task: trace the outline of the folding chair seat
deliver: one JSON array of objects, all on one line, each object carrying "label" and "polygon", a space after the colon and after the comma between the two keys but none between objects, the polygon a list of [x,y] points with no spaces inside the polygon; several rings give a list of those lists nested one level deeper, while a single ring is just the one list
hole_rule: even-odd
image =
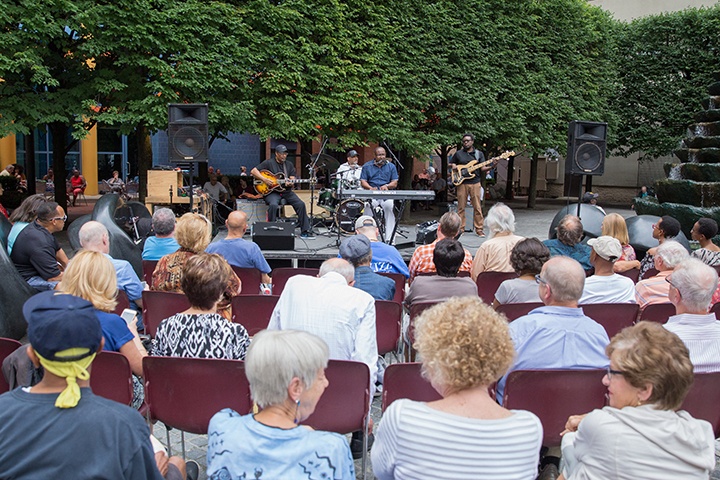
[{"label": "folding chair seat", "polygon": [[545,305],[541,302],[529,302],[527,303],[514,303],[502,304],[498,306],[497,311],[505,315],[510,323],[511,322],[518,318],[527,314],[534,309]]},{"label": "folding chair seat", "polygon": [[145,332],[153,338],[155,337],[157,329],[161,321],[177,313],[179,313],[190,308],[190,302],[184,294],[173,292],[151,291],[146,290],[142,292],[143,310],[143,321],[145,328]]},{"label": "folding chair seat", "polygon": [[638,321],[650,321],[663,324],[667,322],[668,318],[676,314],[675,306],[671,303],[662,303],[660,304],[652,304],[645,307],[640,314],[640,317]]},{"label": "folding chair seat", "polygon": [[399,273],[383,272],[379,272],[380,275],[390,278],[395,282],[395,294],[392,301],[402,304],[404,300],[405,296],[405,292],[406,278],[403,274]]},{"label": "folding chair seat", "polygon": [[506,380],[503,398],[504,408],[527,410],[537,415],[543,426],[544,435],[543,446],[550,447],[560,445],[561,439],[560,435],[570,415],[584,414],[605,405],[606,388],[602,383],[602,379],[606,373],[606,369],[594,370],[519,370],[511,372]]},{"label": "folding chair seat", "polygon": [[478,288],[478,295],[487,305],[492,305],[495,297],[495,293],[503,281],[514,278],[518,278],[516,272],[500,272],[488,271],[480,273],[476,279],[476,283]]},{"label": "folding chair seat", "polygon": [[580,305],[585,315],[591,318],[602,325],[605,329],[610,339],[624,328],[631,326],[635,323],[639,312],[639,305],[632,303],[600,303],[596,304],[590,304]]},{"label": "folding chair seat", "polygon": [[98,353],[93,361],[90,379],[90,385],[94,394],[127,405],[131,405],[133,398],[133,393],[132,372],[128,361],[120,352],[104,351]]},{"label": "folding chair seat", "polygon": [[157,265],[158,261],[156,260],[142,260],[143,279],[148,285],[152,285],[152,275]]},{"label": "folding chair seat", "polygon": [[376,318],[376,332],[378,352],[381,356],[398,349],[401,332],[402,312],[403,313],[401,304],[394,301],[375,300]]},{"label": "folding chair seat", "polygon": [[683,403],[681,409],[689,412],[693,417],[705,420],[711,423],[716,438],[720,436],[720,402],[720,372],[715,372],[711,373],[698,373],[694,375],[694,382]]},{"label": "folding chair seat", "polygon": [[284,268],[277,268],[272,271],[272,293],[279,296],[282,292],[287,281],[291,277],[297,275],[317,276],[319,272],[319,268]]},{"label": "folding chair seat", "polygon": [[[16,340],[7,338],[0,338],[0,366],[2,363],[9,355],[22,346],[20,342]],[[0,394],[7,392],[10,389],[4,375],[0,374]]]},{"label": "folding chair seat", "polygon": [[441,399],[441,396],[421,374],[422,363],[397,363],[388,366],[385,371],[384,375],[382,401],[382,411],[384,412],[391,403],[398,399],[406,398],[415,401],[428,402]]},{"label": "folding chair seat", "polygon": [[257,268],[244,268],[231,265],[232,269],[242,282],[242,288],[241,295],[255,295],[260,293],[260,286],[262,278],[262,274]]},{"label": "folding chair seat", "polygon": [[260,331],[266,329],[270,320],[272,313],[279,298],[279,295],[266,295],[257,294],[253,295],[241,295],[233,297],[232,302],[232,322],[242,324],[245,328],[250,336],[253,336]]},{"label": "folding chair seat", "polygon": [[639,268],[633,268],[623,272],[619,272],[619,274],[629,278],[635,283],[637,283],[639,279],[640,273],[640,272]]}]

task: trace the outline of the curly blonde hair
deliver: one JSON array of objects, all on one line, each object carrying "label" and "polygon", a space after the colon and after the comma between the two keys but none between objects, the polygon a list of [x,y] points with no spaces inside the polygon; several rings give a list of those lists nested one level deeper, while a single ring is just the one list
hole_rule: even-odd
[{"label": "curly blonde hair", "polygon": [[418,350],[423,362],[423,373],[434,385],[441,385],[452,393],[479,386],[486,386],[500,378],[509,368],[513,361],[515,352],[505,317],[500,314],[477,298],[469,297],[453,297],[447,301],[432,307],[422,313],[416,320],[416,339],[413,346]]},{"label": "curly blonde hair", "polygon": [[117,284],[117,274],[111,261],[100,252],[86,250],[82,250],[73,257],[68,264],[58,288],[60,291],[88,300],[96,309],[106,312],[113,312],[117,304],[116,298],[118,289]]},{"label": "curly blonde hair", "polygon": [[176,240],[181,247],[196,253],[203,252],[210,242],[211,238],[211,225],[209,221],[205,216],[194,213],[185,213],[177,222],[175,232],[175,236]]}]

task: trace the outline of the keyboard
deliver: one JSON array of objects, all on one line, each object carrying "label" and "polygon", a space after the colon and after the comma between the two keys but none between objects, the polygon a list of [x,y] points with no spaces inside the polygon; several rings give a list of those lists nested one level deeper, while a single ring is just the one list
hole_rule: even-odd
[{"label": "keyboard", "polygon": [[405,200],[433,200],[435,197],[435,192],[432,190],[379,190],[353,189],[351,190],[343,190],[341,193],[341,199],[353,198],[364,199],[382,199]]}]

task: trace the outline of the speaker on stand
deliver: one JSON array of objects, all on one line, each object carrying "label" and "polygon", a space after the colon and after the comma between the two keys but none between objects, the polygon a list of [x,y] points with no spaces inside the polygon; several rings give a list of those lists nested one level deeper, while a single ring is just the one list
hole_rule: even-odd
[{"label": "speaker on stand", "polygon": [[575,120],[569,123],[568,132],[568,144],[565,168],[564,195],[570,197],[578,196],[578,205],[582,196],[582,185],[583,175],[588,176],[588,188],[591,189],[591,177],[597,175],[603,175],[606,152],[607,123]]}]

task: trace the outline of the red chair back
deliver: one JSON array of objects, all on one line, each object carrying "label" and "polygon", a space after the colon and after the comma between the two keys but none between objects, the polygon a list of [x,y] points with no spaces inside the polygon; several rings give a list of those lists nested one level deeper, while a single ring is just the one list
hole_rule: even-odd
[{"label": "red chair back", "polygon": [[526,315],[531,311],[536,308],[544,306],[543,302],[529,302],[527,303],[514,303],[502,304],[498,306],[497,311],[504,314],[507,318],[509,323],[520,317]]},{"label": "red chair back", "polygon": [[260,293],[260,286],[262,278],[262,274],[257,268],[242,268],[231,265],[232,269],[242,282],[242,288],[241,295],[255,295]]},{"label": "red chair back", "polygon": [[694,382],[683,403],[681,409],[689,412],[694,418],[706,420],[712,424],[716,439],[720,434],[720,408],[717,407],[720,403],[720,372],[712,372],[714,373],[695,374],[694,378]]},{"label": "red chair back", "polygon": [[395,294],[392,300],[400,304],[404,301],[405,295],[405,290],[406,278],[403,274],[397,273],[383,272],[379,272],[380,275],[390,278],[395,282]]},{"label": "red chair back", "polygon": [[142,267],[144,280],[148,285],[152,285],[152,275],[157,265],[158,261],[156,260],[142,260]]},{"label": "red chair back", "polygon": [[639,279],[640,273],[640,272],[639,268],[632,268],[634,269],[630,269],[623,272],[617,272],[621,275],[625,276],[629,278],[635,283],[637,283]]},{"label": "red chair back", "polygon": [[605,329],[609,338],[620,332],[623,328],[631,326],[635,323],[639,312],[639,306],[634,303],[599,303],[597,304],[585,304],[580,306],[583,310],[584,314],[601,324]]},{"label": "red chair back", "polygon": [[296,275],[300,275],[317,276],[319,272],[319,268],[284,268],[277,268],[272,271],[272,293],[279,296],[284,288],[289,278]]},{"label": "red chair back", "polygon": [[417,401],[428,402],[441,399],[441,396],[421,374],[421,363],[396,363],[388,366],[385,370],[383,380],[382,411],[384,412],[391,403],[398,399],[406,398]]},{"label": "red chair back", "polygon": [[168,426],[196,434],[206,434],[211,416],[225,408],[230,408],[243,415],[249,413],[252,406],[249,387],[244,370],[244,362],[237,360],[186,358],[174,357],[148,357],[143,358],[143,368],[145,383],[145,401],[148,405],[151,417],[161,421]]},{"label": "red chair back", "polygon": [[254,336],[258,332],[267,328],[270,318],[279,298],[277,295],[264,295],[256,294],[254,295],[241,295],[233,297],[232,302],[232,322],[242,324],[245,328],[250,336]]},{"label": "red chair back", "polygon": [[663,324],[667,322],[668,318],[676,314],[676,309],[673,303],[662,303],[660,304],[651,304],[646,306],[642,311],[640,315],[639,321],[650,321]]},{"label": "red chair back", "polygon": [[[16,350],[23,345],[18,341],[13,339],[0,337],[0,364],[11,354]],[[6,380],[4,375],[0,374],[0,394],[7,392],[10,388]]]},{"label": "red chair back", "polygon": [[389,352],[397,350],[401,331],[402,309],[401,304],[394,301],[375,300],[376,320],[376,334],[378,351],[379,355],[384,355]]},{"label": "red chair back", "polygon": [[410,305],[409,318],[409,323],[407,333],[407,337],[411,346],[414,341],[414,325],[415,319],[427,309],[437,304],[439,302],[417,302]]},{"label": "red chair back", "polygon": [[519,370],[511,372],[506,381],[503,398],[504,408],[528,410],[538,416],[543,426],[544,436],[543,445],[549,447],[560,445],[561,439],[560,435],[570,415],[583,414],[605,406],[606,387],[601,383],[607,370]]},{"label": "red chair back", "polygon": [[128,361],[121,353],[104,350],[97,355],[93,361],[90,379],[90,385],[94,394],[127,405],[132,404],[133,396],[132,371]]},{"label": "red chair back", "polygon": [[190,302],[184,294],[175,292],[149,291],[146,290],[142,292],[143,308],[143,321],[145,328],[145,332],[153,338],[155,337],[157,329],[161,321],[177,313],[179,313],[190,308]]},{"label": "red chair back", "polygon": [[643,275],[641,275],[639,280],[644,280],[657,275],[660,274],[658,270],[654,268],[650,268],[650,269],[646,271]]},{"label": "red chair back", "polygon": [[121,315],[126,308],[130,308],[130,304],[129,299],[125,291],[121,289],[117,290],[116,298],[117,304],[114,310],[114,314]]},{"label": "red chair back", "polygon": [[720,314],[720,303],[715,303],[710,309],[710,313],[712,313],[716,314],[716,318],[718,315],[719,312]]},{"label": "red chair back", "polygon": [[479,297],[487,304],[490,305],[493,303],[495,297],[495,293],[502,282],[506,280],[519,277],[515,272],[495,272],[489,271],[480,273],[476,279]]}]

